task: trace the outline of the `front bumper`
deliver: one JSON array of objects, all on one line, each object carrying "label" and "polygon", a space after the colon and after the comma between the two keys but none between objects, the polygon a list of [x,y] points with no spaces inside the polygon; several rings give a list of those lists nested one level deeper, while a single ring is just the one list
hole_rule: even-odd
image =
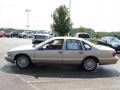
[{"label": "front bumper", "polygon": [[15,60],[11,57],[6,56],[5,58],[8,62],[15,63]]}]

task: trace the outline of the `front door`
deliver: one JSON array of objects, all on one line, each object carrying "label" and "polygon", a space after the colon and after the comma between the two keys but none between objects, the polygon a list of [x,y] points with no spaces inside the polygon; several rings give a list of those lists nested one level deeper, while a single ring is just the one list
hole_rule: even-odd
[{"label": "front door", "polygon": [[63,41],[65,40],[61,39],[56,39],[54,40],[53,40],[42,46],[42,49],[37,50],[34,55],[35,55],[35,61],[41,63],[48,63],[51,64],[49,63],[54,64],[62,64],[62,56],[63,58],[62,52],[63,48],[62,50],[63,46]]},{"label": "front door", "polygon": [[81,43],[79,40],[72,39],[68,39],[67,41],[66,39],[66,43],[65,48],[63,52],[63,64],[80,64],[83,59],[84,55]]}]

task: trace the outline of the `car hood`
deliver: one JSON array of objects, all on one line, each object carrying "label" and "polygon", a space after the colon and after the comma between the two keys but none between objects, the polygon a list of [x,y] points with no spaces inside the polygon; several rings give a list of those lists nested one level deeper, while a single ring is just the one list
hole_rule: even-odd
[{"label": "car hood", "polygon": [[34,49],[33,45],[24,45],[26,46],[22,46],[14,48],[8,51],[17,51],[26,50],[30,50]]},{"label": "car hood", "polygon": [[103,50],[114,50],[114,49],[107,46],[97,45],[98,49]]}]

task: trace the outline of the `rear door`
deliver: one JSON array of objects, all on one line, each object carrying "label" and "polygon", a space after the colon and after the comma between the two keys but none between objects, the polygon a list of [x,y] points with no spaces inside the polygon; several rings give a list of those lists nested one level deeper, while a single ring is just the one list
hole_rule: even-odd
[{"label": "rear door", "polygon": [[81,40],[71,39],[67,39],[66,41],[65,48],[63,52],[63,64],[80,64],[84,57],[84,55],[82,45],[80,41]]}]

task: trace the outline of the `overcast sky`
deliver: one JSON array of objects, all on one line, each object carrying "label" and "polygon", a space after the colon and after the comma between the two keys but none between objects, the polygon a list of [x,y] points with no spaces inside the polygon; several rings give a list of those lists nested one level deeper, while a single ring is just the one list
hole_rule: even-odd
[{"label": "overcast sky", "polygon": [[[64,4],[68,7],[69,7],[69,0],[0,0],[0,28],[13,28],[22,29],[26,29],[27,17],[27,15],[25,11],[26,9],[30,9],[31,11],[29,15],[30,15],[30,29],[39,30],[41,29],[50,30],[50,25],[52,22],[51,14],[52,14],[55,9],[61,5],[65,5]],[[73,27],[78,27],[83,26],[94,29],[96,31],[120,31],[120,0],[71,0],[71,17],[73,25]]]}]

